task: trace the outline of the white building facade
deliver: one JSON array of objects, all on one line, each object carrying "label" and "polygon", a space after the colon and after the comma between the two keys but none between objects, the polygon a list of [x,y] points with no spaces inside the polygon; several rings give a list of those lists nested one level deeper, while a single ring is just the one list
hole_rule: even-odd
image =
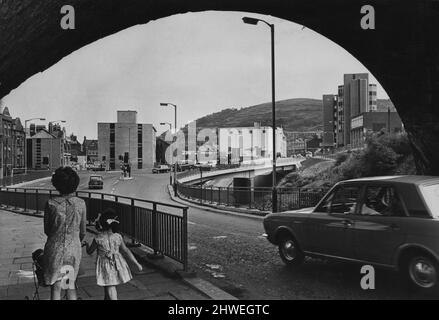
[{"label": "white building facade", "polygon": [[156,130],[152,124],[141,124],[137,123],[137,111],[117,111],[117,122],[113,123],[98,123],[98,156],[99,160],[106,164],[107,169],[112,170],[119,169],[120,163],[129,163],[133,169],[139,169],[152,168],[156,160]]},{"label": "white building facade", "polygon": [[[273,131],[271,127],[263,127],[256,125],[253,127],[221,128],[218,129],[218,143],[219,161],[223,164],[230,164],[243,163],[260,159],[272,159],[273,155]],[[287,153],[287,144],[286,137],[282,128],[276,128],[276,149],[277,157],[286,157]]]}]

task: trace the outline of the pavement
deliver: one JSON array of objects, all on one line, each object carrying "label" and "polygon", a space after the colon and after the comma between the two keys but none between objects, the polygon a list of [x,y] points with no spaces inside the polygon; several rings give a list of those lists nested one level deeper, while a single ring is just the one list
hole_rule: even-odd
[{"label": "pavement", "polygon": [[[46,237],[43,232],[43,220],[39,217],[19,214],[4,210],[0,210],[0,295],[0,300],[18,300],[33,299],[36,290],[32,268],[32,260],[31,255],[36,249],[43,248]],[[133,280],[117,287],[119,300],[206,300],[212,298],[181,278],[164,272],[158,268],[151,265],[142,263],[145,269],[140,273],[133,273]],[[103,300],[103,289],[96,284],[95,271],[95,255],[87,255],[84,248],[80,269],[77,281],[78,297],[84,300]],[[39,299],[45,300],[50,298],[50,288],[39,287]],[[91,241],[93,234],[88,232],[86,240]]]}]

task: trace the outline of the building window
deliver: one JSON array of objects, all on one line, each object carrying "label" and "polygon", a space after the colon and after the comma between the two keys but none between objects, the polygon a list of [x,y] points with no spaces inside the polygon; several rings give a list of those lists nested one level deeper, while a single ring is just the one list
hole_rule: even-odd
[{"label": "building window", "polygon": [[116,124],[112,123],[110,125],[110,143],[115,142],[115,125]]},{"label": "building window", "polygon": [[141,124],[138,124],[138,156],[137,154],[138,160],[138,169],[142,169],[143,163],[143,129]]},{"label": "building window", "polygon": [[113,170],[115,169],[115,125],[114,123],[110,123],[110,157],[109,161],[110,169]]}]

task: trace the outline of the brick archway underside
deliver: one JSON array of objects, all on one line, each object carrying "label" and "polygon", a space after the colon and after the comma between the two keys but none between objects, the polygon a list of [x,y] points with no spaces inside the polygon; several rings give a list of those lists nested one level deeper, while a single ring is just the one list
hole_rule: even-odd
[{"label": "brick archway underside", "polygon": [[[386,90],[398,110],[412,143],[419,173],[439,175],[439,146],[436,140],[439,136],[439,41],[437,36],[439,32],[439,2],[434,0],[371,0],[366,2],[354,0],[186,0],[51,0],[0,0],[0,97],[4,96],[34,74],[44,71],[72,52],[99,39],[135,25],[175,14],[211,10],[252,12],[271,15],[301,24],[321,34],[346,49],[370,70]],[[63,31],[60,27],[60,8],[66,4],[73,5],[76,12],[76,30]],[[373,5],[376,13],[376,30],[362,30],[360,26],[360,7],[365,4]]]}]

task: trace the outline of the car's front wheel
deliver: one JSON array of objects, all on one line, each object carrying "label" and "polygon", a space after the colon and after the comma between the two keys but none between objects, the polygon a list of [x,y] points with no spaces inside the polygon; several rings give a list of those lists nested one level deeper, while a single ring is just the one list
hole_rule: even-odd
[{"label": "car's front wheel", "polygon": [[428,292],[437,290],[439,286],[438,285],[438,274],[439,270],[437,262],[429,256],[425,254],[420,253],[412,255],[408,258],[405,266],[406,270],[407,277],[413,289],[420,290]]},{"label": "car's front wheel", "polygon": [[302,264],[304,260],[305,256],[299,246],[297,242],[291,235],[286,235],[281,238],[278,245],[280,257],[287,266],[298,266]]}]

